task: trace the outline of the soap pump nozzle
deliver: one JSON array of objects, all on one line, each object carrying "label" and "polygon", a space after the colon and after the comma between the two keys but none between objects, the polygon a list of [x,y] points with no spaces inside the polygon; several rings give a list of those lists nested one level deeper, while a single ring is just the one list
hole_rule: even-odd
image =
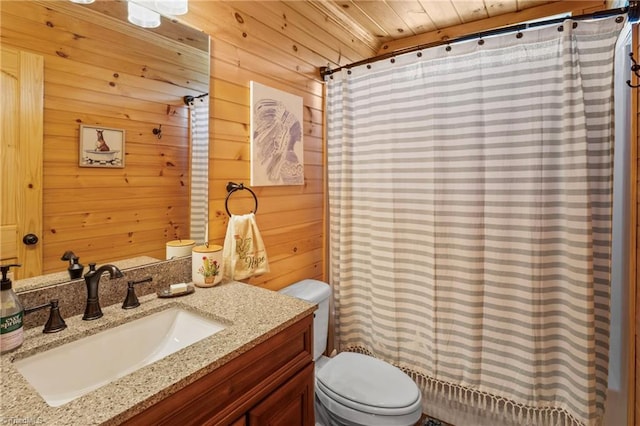
[{"label": "soap pump nozzle", "polygon": [[2,275],[2,279],[0,283],[0,290],[6,290],[11,289],[12,285],[12,281],[7,277],[9,271],[11,267],[21,267],[21,264],[10,264],[8,265],[4,265],[0,266],[0,270]]},{"label": "soap pump nozzle", "polygon": [[77,258],[73,251],[68,251],[70,250],[66,251],[65,251],[61,258],[61,260],[64,260],[69,261],[70,266],[72,264],[72,260]]}]

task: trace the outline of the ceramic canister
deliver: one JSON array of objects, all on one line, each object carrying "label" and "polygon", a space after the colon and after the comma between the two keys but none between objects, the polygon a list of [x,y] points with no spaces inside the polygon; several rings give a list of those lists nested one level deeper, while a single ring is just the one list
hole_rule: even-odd
[{"label": "ceramic canister", "polygon": [[194,284],[199,287],[211,287],[217,285],[222,279],[223,274],[222,267],[222,260],[223,247],[219,245],[203,245],[194,247],[192,253],[192,280]]},{"label": "ceramic canister", "polygon": [[192,250],[195,245],[195,240],[174,240],[166,243],[166,260],[176,257],[180,257],[189,256],[192,252]]}]

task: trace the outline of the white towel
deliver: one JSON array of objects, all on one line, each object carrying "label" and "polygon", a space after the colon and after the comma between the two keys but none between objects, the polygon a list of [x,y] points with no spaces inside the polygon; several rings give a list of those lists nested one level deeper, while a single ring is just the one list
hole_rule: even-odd
[{"label": "white towel", "polygon": [[224,277],[234,280],[238,280],[269,272],[269,268],[266,251],[253,213],[242,215],[231,215],[228,226],[223,248],[223,271]]}]

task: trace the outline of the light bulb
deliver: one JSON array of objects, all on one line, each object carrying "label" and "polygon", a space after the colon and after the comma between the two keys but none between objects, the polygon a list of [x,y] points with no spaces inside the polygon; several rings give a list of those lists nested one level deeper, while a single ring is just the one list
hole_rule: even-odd
[{"label": "light bulb", "polygon": [[164,15],[171,15],[173,16],[186,14],[188,11],[188,0],[155,0],[155,9],[159,12]]},{"label": "light bulb", "polygon": [[[161,20],[160,14],[144,7],[139,4],[129,1],[128,4],[128,18],[129,22],[141,27],[148,28],[155,28],[160,26]],[[136,1],[143,3],[139,0]]]}]

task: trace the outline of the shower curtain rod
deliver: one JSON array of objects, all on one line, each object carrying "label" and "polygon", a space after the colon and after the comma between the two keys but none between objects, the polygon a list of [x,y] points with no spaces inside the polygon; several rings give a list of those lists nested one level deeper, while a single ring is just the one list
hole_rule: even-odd
[{"label": "shower curtain rod", "polygon": [[464,41],[512,32],[516,32],[540,26],[550,25],[563,22],[567,19],[578,20],[594,19],[603,18],[619,14],[628,14],[630,21],[633,22],[637,21],[640,15],[640,1],[630,1],[628,6],[585,14],[572,17],[557,18],[529,23],[518,24],[465,35],[449,40],[442,40],[419,45],[376,56],[332,69],[328,66],[319,68],[319,72],[322,79],[334,73],[343,69],[347,69],[366,64],[371,63],[427,48]]}]

